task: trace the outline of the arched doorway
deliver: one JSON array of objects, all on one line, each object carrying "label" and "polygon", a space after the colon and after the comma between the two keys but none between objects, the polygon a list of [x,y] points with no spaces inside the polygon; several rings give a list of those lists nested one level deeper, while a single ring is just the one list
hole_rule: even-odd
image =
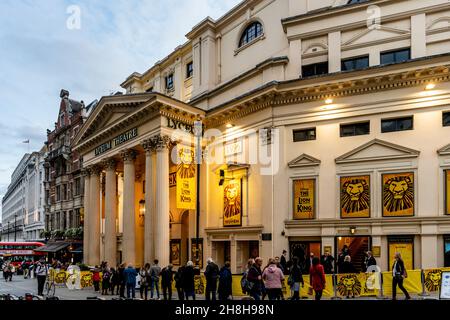
[{"label": "arched doorway", "polygon": [[189,258],[189,250],[190,246],[189,235],[189,210],[185,210],[181,215],[181,220],[180,218],[181,226],[181,265],[185,265],[188,262]]}]

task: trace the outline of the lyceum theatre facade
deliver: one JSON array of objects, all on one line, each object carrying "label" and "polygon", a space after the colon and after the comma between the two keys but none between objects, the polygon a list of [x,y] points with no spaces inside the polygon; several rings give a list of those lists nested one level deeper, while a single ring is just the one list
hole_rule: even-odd
[{"label": "lyceum theatre facade", "polygon": [[[449,266],[450,224],[450,4],[445,0],[375,1],[333,1],[256,0],[242,2],[218,20],[205,19],[187,34],[188,41],[144,73],[133,73],[122,84],[127,94],[103,97],[77,136],[73,149],[82,154],[85,171],[85,259],[88,264],[130,262],[139,266],[156,258],[164,265],[170,263],[179,266],[198,257],[202,268],[208,256],[220,263],[231,261],[233,273],[241,272],[248,258],[280,256],[284,248],[292,256],[320,255],[327,251],[334,255],[347,244],[357,265],[367,250],[372,250],[383,270],[388,270],[394,252],[401,251],[409,268]],[[197,167],[198,151],[200,144],[202,151],[202,162]]]}]

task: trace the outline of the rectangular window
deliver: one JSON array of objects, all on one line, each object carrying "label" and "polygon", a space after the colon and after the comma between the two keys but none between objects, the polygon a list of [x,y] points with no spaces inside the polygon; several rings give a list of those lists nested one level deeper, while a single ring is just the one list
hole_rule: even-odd
[{"label": "rectangular window", "polygon": [[448,112],[444,112],[443,115],[443,126],[450,126],[450,111]]},{"label": "rectangular window", "polygon": [[303,141],[316,140],[316,128],[311,128],[307,129],[293,130],[293,141],[296,142]]},{"label": "rectangular window", "polygon": [[150,88],[145,91],[147,92],[153,92],[153,87],[150,87]]},{"label": "rectangular window", "polygon": [[56,201],[61,201],[61,188],[62,187],[58,186],[56,188]]},{"label": "rectangular window", "polygon": [[357,123],[349,124],[341,124],[340,129],[340,136],[343,137],[354,136],[361,135],[365,135],[370,133],[370,122],[368,121],[366,122]]},{"label": "rectangular window", "polygon": [[381,53],[381,60],[380,58],[381,65],[391,64],[404,62],[410,60],[411,54],[410,55],[410,50],[409,48],[407,49],[403,49],[394,51],[384,52]]},{"label": "rectangular window", "polygon": [[81,178],[77,178],[75,181],[75,196],[79,196],[81,193]]},{"label": "rectangular window", "polygon": [[67,200],[67,184],[64,184],[63,187],[63,194],[62,196],[63,200]]},{"label": "rectangular window", "polygon": [[369,67],[369,56],[365,56],[361,57],[353,58],[342,60],[342,63],[341,70],[344,71],[359,70],[364,69]]},{"label": "rectangular window", "polygon": [[324,62],[322,63],[318,63],[314,64],[306,65],[302,67],[302,77],[308,77],[325,74],[328,74],[329,70],[328,69],[328,62]]},{"label": "rectangular window", "polygon": [[444,267],[450,267],[450,236],[446,235],[448,236],[444,236]]},{"label": "rectangular window", "polygon": [[193,76],[193,62],[189,62],[188,64],[187,62],[186,69],[186,78],[189,78]]},{"label": "rectangular window", "polygon": [[166,90],[167,89],[173,89],[174,85],[173,80],[173,74],[169,74],[169,75],[165,77]]},{"label": "rectangular window", "polygon": [[412,130],[413,128],[413,119],[412,115],[407,117],[397,118],[393,119],[389,119],[381,120],[381,132],[383,133],[401,131],[408,130]]}]

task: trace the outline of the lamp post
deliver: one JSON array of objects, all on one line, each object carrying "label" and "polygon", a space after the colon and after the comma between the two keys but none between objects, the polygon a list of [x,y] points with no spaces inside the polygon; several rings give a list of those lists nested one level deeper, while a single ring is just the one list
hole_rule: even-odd
[{"label": "lamp post", "polygon": [[202,127],[202,123],[199,117],[194,123],[194,134],[197,139],[196,144],[196,158],[197,168],[196,191],[197,195],[196,200],[196,250],[195,252],[196,266],[199,266],[199,241],[200,243],[199,236],[199,229],[200,221],[199,223],[200,215],[200,165],[202,157],[202,150],[201,141],[203,128]]}]

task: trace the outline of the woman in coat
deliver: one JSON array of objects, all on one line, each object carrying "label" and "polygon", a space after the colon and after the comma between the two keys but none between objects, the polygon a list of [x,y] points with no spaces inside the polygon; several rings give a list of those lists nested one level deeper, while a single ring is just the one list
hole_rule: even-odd
[{"label": "woman in coat", "polygon": [[298,258],[294,257],[292,261],[292,265],[290,269],[290,273],[289,280],[290,281],[289,285],[291,286],[291,290],[293,293],[292,300],[299,300],[300,298],[300,285],[304,286],[304,281],[302,275],[301,269],[298,262]]},{"label": "woman in coat", "polygon": [[221,269],[219,273],[219,285],[218,290],[219,300],[228,300],[229,297],[232,296],[232,276],[230,268],[230,263],[226,262],[224,266]]},{"label": "woman in coat", "polygon": [[320,300],[322,296],[323,290],[325,289],[326,281],[325,276],[324,269],[320,262],[319,258],[315,257],[312,261],[312,265],[310,268],[310,284],[313,289],[315,293],[315,300]]},{"label": "woman in coat", "polygon": [[184,268],[182,277],[183,281],[183,292],[184,290],[186,300],[189,300],[189,297],[192,297],[194,301],[195,299],[196,301],[195,288],[195,274],[192,261],[188,261],[186,267]]}]

